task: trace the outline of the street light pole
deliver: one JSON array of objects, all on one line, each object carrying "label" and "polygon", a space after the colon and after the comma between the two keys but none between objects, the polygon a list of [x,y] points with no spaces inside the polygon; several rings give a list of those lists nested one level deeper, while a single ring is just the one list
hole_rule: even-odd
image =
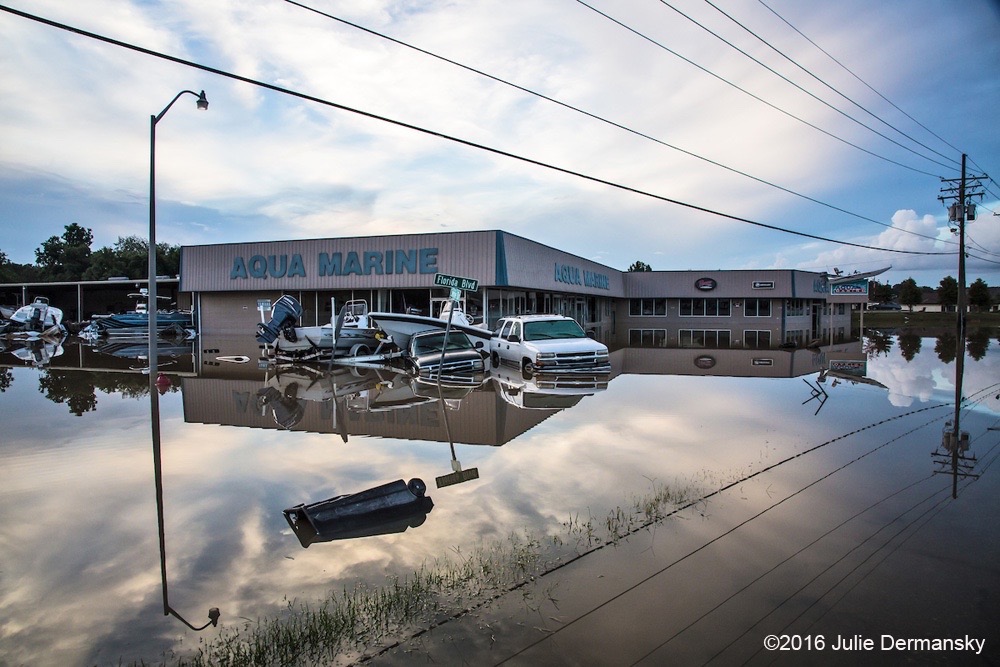
[{"label": "street light pole", "polygon": [[196,105],[199,110],[207,110],[208,102],[203,89],[199,94],[189,90],[183,90],[177,94],[159,114],[150,116],[150,149],[149,218],[148,263],[147,313],[148,321],[148,355],[150,392],[155,391],[154,383],[157,375],[157,357],[156,318],[158,299],[156,277],[155,199],[155,145],[156,125],[179,98],[185,94],[194,95],[197,99]]}]

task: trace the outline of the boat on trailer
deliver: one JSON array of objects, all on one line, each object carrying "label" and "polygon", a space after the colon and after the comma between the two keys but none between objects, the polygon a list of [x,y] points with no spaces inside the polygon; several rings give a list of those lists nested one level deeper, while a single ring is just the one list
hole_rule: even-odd
[{"label": "boat on trailer", "polygon": [[376,312],[369,313],[369,320],[391,338],[393,343],[401,349],[406,349],[412,336],[418,333],[435,329],[445,329],[451,320],[451,329],[465,333],[473,343],[481,342],[488,348],[492,335],[492,331],[473,324],[473,320],[456,303],[449,301],[443,307],[439,317],[422,316],[404,313]]},{"label": "boat on trailer", "polygon": [[367,355],[378,349],[380,343],[378,330],[370,325],[367,303],[363,300],[351,300],[344,305],[333,322],[318,326],[297,326],[303,311],[301,304],[291,295],[283,295],[272,305],[270,321],[257,324],[256,340],[265,345],[273,345],[275,356],[287,360],[306,361],[326,359],[331,357]]},{"label": "boat on trailer", "polygon": [[7,320],[0,324],[0,335],[17,338],[62,337],[66,332],[62,323],[63,317],[63,310],[50,305],[47,297],[36,297],[32,303],[16,309]]},{"label": "boat on trailer", "polygon": [[[148,334],[149,326],[149,298],[148,289],[142,287],[138,293],[129,294],[129,297],[137,300],[134,310],[123,313],[94,316],[89,326],[81,332],[82,337],[119,336],[133,336]],[[156,309],[156,329],[159,336],[166,330],[179,334],[184,331],[193,330],[193,316],[190,310],[168,310]],[[169,297],[158,297],[158,299],[169,300]]]}]

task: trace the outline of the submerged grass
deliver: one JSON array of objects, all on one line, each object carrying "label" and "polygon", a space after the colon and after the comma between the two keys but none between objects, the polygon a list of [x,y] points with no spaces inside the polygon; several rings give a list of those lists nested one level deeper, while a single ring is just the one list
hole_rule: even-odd
[{"label": "submerged grass", "polygon": [[609,511],[603,522],[590,517],[582,522],[578,515],[561,524],[561,532],[540,538],[527,533],[511,536],[465,553],[455,547],[453,555],[441,557],[402,578],[391,576],[380,586],[362,584],[333,593],[315,603],[288,601],[280,614],[223,628],[215,638],[203,642],[196,653],[184,656],[172,655],[164,664],[195,667],[216,666],[302,665],[365,661],[366,655],[376,654],[482,606],[587,553],[616,543],[704,497],[696,483],[680,488],[656,485],[651,491]]}]

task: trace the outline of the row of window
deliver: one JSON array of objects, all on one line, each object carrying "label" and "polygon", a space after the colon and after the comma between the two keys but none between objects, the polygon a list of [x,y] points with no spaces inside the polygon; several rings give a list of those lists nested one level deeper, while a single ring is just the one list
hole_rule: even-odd
[{"label": "row of window", "polygon": [[[772,317],[772,300],[748,298],[740,300],[703,298],[678,299],[678,314],[683,317],[731,317],[734,304],[743,303],[743,315],[747,317]],[[667,298],[636,298],[629,300],[629,315],[638,317],[645,316],[667,316]],[[785,315],[790,316],[804,316],[809,314],[810,301],[805,299],[785,299]],[[840,314],[844,313],[844,304],[839,304]]]},{"label": "row of window", "polygon": [[[678,346],[685,348],[724,348],[733,346],[731,330],[710,330],[680,329],[678,333]],[[665,329],[629,329],[629,347],[667,347],[667,333]],[[743,330],[743,346],[751,348],[769,348],[771,344],[771,330]]]}]

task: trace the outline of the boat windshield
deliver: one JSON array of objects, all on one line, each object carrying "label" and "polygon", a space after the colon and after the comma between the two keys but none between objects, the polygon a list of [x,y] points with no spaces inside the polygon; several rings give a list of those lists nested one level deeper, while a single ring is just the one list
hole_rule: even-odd
[{"label": "boat windshield", "polygon": [[[419,355],[432,353],[441,351],[445,333],[441,331],[413,338],[413,352]],[[473,344],[465,333],[452,331],[448,335],[447,345],[445,351],[458,350],[474,349]]]},{"label": "boat windshield", "polygon": [[567,319],[563,320],[547,320],[524,323],[524,340],[529,341],[555,339],[578,338],[585,338],[586,334],[575,320]]}]

